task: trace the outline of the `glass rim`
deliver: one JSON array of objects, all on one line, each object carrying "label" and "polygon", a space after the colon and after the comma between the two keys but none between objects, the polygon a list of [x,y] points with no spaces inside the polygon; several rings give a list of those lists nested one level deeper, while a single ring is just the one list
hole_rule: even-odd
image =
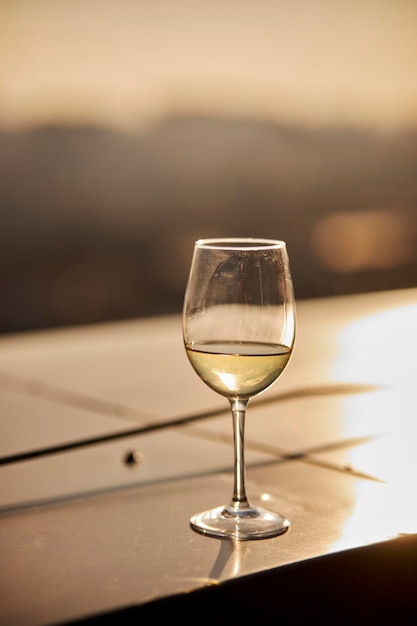
[{"label": "glass rim", "polygon": [[212,238],[198,239],[195,243],[195,247],[202,248],[206,248],[224,250],[240,249],[251,250],[274,249],[281,249],[286,247],[286,242],[282,240],[259,238],[231,237],[227,237],[225,238]]}]

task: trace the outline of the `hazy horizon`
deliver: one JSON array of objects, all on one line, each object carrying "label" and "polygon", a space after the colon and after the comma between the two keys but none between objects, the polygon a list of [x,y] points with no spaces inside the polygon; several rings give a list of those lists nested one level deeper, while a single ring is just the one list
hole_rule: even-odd
[{"label": "hazy horizon", "polygon": [[95,124],[128,131],[142,129],[172,115],[201,115],[229,118],[245,118],[281,124],[316,126],[351,126],[393,130],[417,127],[417,4],[406,0],[354,0],[347,4],[339,0],[296,0],[292,2],[233,0],[194,3],[189,0],[60,0],[0,0],[0,33],[3,61],[0,71],[0,129],[17,129],[40,124]]}]

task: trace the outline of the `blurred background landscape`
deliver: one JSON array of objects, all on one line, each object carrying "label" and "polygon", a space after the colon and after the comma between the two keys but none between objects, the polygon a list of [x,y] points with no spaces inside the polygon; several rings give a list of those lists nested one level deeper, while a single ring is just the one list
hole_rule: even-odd
[{"label": "blurred background landscape", "polygon": [[0,332],[5,333],[180,312],[194,240],[201,237],[234,236],[272,237],[287,240],[297,299],[417,286],[417,4],[411,0],[317,0],[271,1],[111,0],[0,0]]}]

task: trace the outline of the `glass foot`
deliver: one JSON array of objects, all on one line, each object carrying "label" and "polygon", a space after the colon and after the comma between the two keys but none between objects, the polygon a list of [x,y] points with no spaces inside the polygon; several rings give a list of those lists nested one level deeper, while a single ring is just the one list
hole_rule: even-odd
[{"label": "glass foot", "polygon": [[214,509],[199,513],[193,516],[190,520],[190,524],[193,529],[198,532],[205,535],[222,538],[230,538],[236,540],[245,540],[269,538],[280,535],[288,530],[290,525],[289,521],[281,515],[261,508],[251,507],[242,511],[236,512],[230,507],[221,506]]}]

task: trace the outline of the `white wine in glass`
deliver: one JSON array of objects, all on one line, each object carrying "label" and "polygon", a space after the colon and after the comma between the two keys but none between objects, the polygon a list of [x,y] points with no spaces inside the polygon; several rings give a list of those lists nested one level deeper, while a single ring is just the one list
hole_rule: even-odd
[{"label": "white wine in glass", "polygon": [[243,238],[199,239],[195,245],[184,302],[183,317],[183,334],[186,353],[195,371],[209,387],[229,400],[233,418],[234,452],[234,486],[232,498],[229,504],[194,515],[190,521],[192,528],[205,535],[243,540],[272,537],[287,531],[290,522],[280,514],[252,506],[247,499],[245,485],[244,436],[246,407],[250,398],[264,391],[276,381],[289,361],[295,340],[295,302],[285,241]]}]

